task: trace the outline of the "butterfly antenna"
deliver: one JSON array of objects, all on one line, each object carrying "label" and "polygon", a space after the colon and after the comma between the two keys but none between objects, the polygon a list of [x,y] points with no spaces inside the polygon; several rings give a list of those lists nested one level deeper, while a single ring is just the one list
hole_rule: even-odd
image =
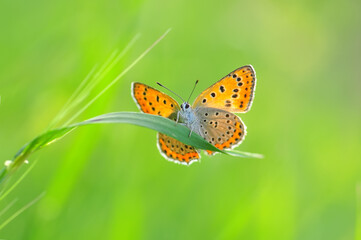
[{"label": "butterfly antenna", "polygon": [[199,80],[196,80],[194,87],[187,101],[188,103],[195,89],[197,84],[198,84]]},{"label": "butterfly antenna", "polygon": [[158,82],[157,83],[158,85],[166,89],[171,92],[178,97],[184,102],[185,102],[184,99],[174,92],[168,88]]}]

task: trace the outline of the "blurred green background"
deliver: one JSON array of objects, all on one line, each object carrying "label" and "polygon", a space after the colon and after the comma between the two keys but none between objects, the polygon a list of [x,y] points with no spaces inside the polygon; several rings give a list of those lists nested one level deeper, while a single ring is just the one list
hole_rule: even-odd
[{"label": "blurred green background", "polygon": [[[114,78],[167,29],[172,26],[170,34],[158,45],[118,83],[77,120],[81,120],[112,111],[138,111],[130,93],[130,82],[139,81],[155,87],[158,80],[182,96],[188,96],[196,79],[200,80],[196,94],[238,67],[248,64],[254,65],[258,80],[254,103],[250,112],[240,115],[248,128],[248,135],[239,150],[265,154],[265,159],[245,159],[219,155],[213,157],[203,156],[201,162],[187,167],[174,164],[163,159],[156,148],[156,133],[151,130],[129,125],[101,125],[84,127],[72,133],[57,143],[38,152],[29,159],[31,163],[38,159],[37,164],[26,178],[0,205],[2,210],[16,198],[16,203],[0,219],[1,223],[19,209],[45,191],[45,197],[16,218],[0,232],[0,239],[361,239],[361,89],[360,72],[361,52],[360,1],[277,1],[267,0],[245,1],[117,1],[113,0],[101,1],[13,1],[5,0],[0,2],[0,96],[0,161],[10,160],[22,145],[44,131],[79,84],[96,63],[103,64],[115,49],[121,50],[138,33],[143,34],[136,44],[108,76],[106,82]],[[13,179],[17,179],[28,166],[23,166]]]}]

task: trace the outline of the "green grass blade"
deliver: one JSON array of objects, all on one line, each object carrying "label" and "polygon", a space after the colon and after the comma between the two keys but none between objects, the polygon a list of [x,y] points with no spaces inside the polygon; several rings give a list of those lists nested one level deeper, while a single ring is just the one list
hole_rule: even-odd
[{"label": "green grass blade", "polygon": [[116,57],[111,61],[107,64],[105,65],[106,67],[96,76],[95,81],[91,82],[84,90],[84,92],[88,93],[105,77],[114,67],[128,52],[133,46],[140,37],[140,35],[139,33],[135,35],[120,53],[116,55]]},{"label": "green grass blade", "polygon": [[256,158],[260,159],[265,157],[262,154],[254,153],[245,152],[236,150],[225,150],[223,151],[229,155],[237,157],[250,158]]},{"label": "green grass blade", "polygon": [[186,144],[193,146],[198,149],[209,150],[219,152],[238,157],[251,158],[263,158],[262,154],[244,152],[233,150],[226,150],[222,151],[215,147],[200,136],[193,132],[189,138],[190,129],[185,126],[178,124],[171,120],[160,116],[142,113],[126,112],[116,112],[114,113],[104,114],[88,120],[72,125],[73,126],[79,126],[88,124],[111,123],[127,123],[136,125],[152,129],[158,132],[163,133],[180,141]]},{"label": "green grass blade", "polygon": [[87,84],[89,80],[93,75],[95,70],[96,70],[97,66],[94,66],[92,69],[77,88],[59,112],[55,117],[51,123],[49,124],[48,129],[51,129],[57,125],[66,115],[71,109],[72,108],[71,106],[74,102],[76,98],[85,85]]},{"label": "green grass blade", "polygon": [[169,29],[160,37],[148,48],[137,58],[126,68],[112,81],[101,91],[75,114],[64,125],[68,125],[82,113],[100,97],[107,91],[116,83],[130,70],[150,51],[169,33],[171,29]]},{"label": "green grass blade", "polygon": [[[57,115],[47,129],[50,129],[57,125],[64,117],[84,100],[101,80],[108,74],[110,70],[114,68],[114,67],[126,54],[133,46],[140,36],[140,34],[136,34],[119,54],[117,50],[113,52],[106,62],[101,66],[99,70],[94,74],[95,69],[96,70],[97,66],[94,67],[81,83]],[[62,125],[66,126],[67,124]]]},{"label": "green grass blade", "polygon": [[192,133],[190,137],[189,136],[190,130],[185,126],[178,124],[171,120],[160,116],[142,113],[126,112],[117,112],[103,115],[72,125],[73,126],[78,126],[90,124],[109,123],[127,123],[144,127],[152,129],[158,132],[163,133],[184,143],[195,147],[195,148],[221,152],[221,151],[206,141],[200,136],[198,134]]},{"label": "green grass blade", "polygon": [[66,135],[68,133],[76,127],[72,127],[70,126],[68,127],[55,129],[47,132],[37,137],[23,147],[23,149],[16,154],[15,157],[16,158],[20,156],[27,155],[43,147],[52,143]]},{"label": "green grass blade", "polygon": [[226,154],[239,157],[254,158],[262,158],[263,156],[259,154],[243,152],[232,150],[226,150],[224,151],[220,150],[205,140],[200,136],[193,132],[189,138],[189,134],[190,131],[185,125],[177,124],[173,121],[167,118],[150,114],[130,112],[115,112],[98,116],[82,122],[73,124],[69,126],[52,130],[45,133],[37,137],[23,147],[15,156],[11,164],[0,171],[0,182],[4,180],[8,173],[15,170],[28,158],[30,154],[60,139],[71,131],[80,126],[92,124],[121,123],[126,123],[144,127],[163,133],[184,143],[193,146],[198,149],[208,150],[216,152],[220,152]]},{"label": "green grass blade", "polygon": [[26,145],[18,155],[31,153],[59,139],[71,131],[80,126],[92,124],[121,123],[126,123],[144,127],[163,133],[184,143],[193,146],[198,149],[208,150],[227,154],[238,157],[257,158],[262,158],[262,155],[253,153],[242,152],[234,150],[228,150],[224,151],[220,150],[209,143],[200,136],[193,132],[189,138],[189,134],[190,130],[186,126],[176,123],[170,119],[155,115],[135,112],[115,112],[98,116],[82,122],[73,124],[67,127],[55,129],[41,135]]}]

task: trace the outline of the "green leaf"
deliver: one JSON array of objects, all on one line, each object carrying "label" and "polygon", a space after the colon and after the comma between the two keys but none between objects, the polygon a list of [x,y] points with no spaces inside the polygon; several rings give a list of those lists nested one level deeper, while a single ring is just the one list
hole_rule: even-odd
[{"label": "green leaf", "polygon": [[127,123],[144,127],[152,129],[165,134],[182,142],[188,145],[194,146],[195,148],[200,149],[209,150],[219,152],[223,152],[206,141],[200,136],[193,132],[189,138],[190,129],[183,125],[177,124],[173,121],[169,119],[160,116],[143,113],[125,112],[116,112],[98,116],[72,126],[79,126],[88,124],[111,123]]},{"label": "green leaf", "polygon": [[71,131],[81,126],[92,124],[122,123],[126,123],[144,127],[163,133],[184,143],[193,146],[197,149],[209,150],[239,157],[252,158],[262,158],[263,156],[259,154],[236,151],[237,150],[220,150],[205,140],[200,136],[194,132],[189,136],[190,131],[186,126],[176,123],[170,119],[159,116],[144,113],[126,112],[116,112],[98,116],[85,121],[73,124],[69,126],[52,130],[45,133],[37,137],[23,147],[15,156],[13,161],[6,167],[0,171],[0,183],[7,173],[15,170],[28,158],[30,154],[60,139]]},{"label": "green leaf", "polygon": [[263,155],[252,153],[243,152],[232,150],[226,150],[224,151],[220,150],[209,143],[200,136],[193,132],[189,138],[189,134],[190,131],[186,126],[176,123],[170,119],[159,116],[144,113],[126,112],[116,112],[98,116],[82,122],[73,124],[67,127],[51,130],[39,136],[26,145],[15,157],[25,154],[31,153],[59,139],[72,130],[80,126],[92,124],[121,123],[126,123],[144,127],[163,133],[184,143],[193,146],[198,149],[208,150],[227,154],[238,157],[257,158],[261,158]]},{"label": "green leaf", "polygon": [[160,116],[142,113],[126,112],[116,112],[102,115],[96,117],[74,125],[72,126],[79,126],[88,124],[109,123],[127,123],[144,127],[152,129],[165,134],[197,149],[209,150],[223,153],[234,156],[248,158],[262,158],[264,157],[260,154],[244,152],[233,150],[220,150],[205,140],[200,136],[193,132],[189,138],[190,129],[183,125],[177,124],[173,121],[169,119]]},{"label": "green leaf", "polygon": [[225,153],[232,156],[247,158],[258,158],[260,159],[264,157],[262,154],[254,153],[245,152],[236,150],[224,150]]}]

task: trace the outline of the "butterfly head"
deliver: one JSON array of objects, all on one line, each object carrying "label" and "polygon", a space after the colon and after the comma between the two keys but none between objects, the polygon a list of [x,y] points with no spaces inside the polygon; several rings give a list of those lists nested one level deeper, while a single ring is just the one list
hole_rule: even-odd
[{"label": "butterfly head", "polygon": [[189,103],[187,102],[183,102],[181,105],[181,109],[184,111],[186,111],[190,109],[191,107]]},{"label": "butterfly head", "polygon": [[192,95],[196,86],[199,81],[197,80],[195,83],[194,87],[187,101],[184,101],[183,98],[182,98],[171,90],[166,87],[158,82],[157,83],[159,86],[163,87],[174,94],[182,100],[183,102],[180,107],[181,107],[181,110],[186,111],[184,112],[191,111],[191,107],[189,103],[188,103],[190,98]]}]

